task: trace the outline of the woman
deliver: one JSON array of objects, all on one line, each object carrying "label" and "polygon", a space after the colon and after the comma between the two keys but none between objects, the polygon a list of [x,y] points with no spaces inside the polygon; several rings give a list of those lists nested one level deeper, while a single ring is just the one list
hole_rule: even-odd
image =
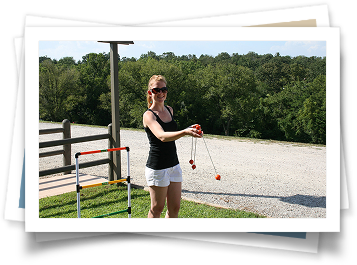
[{"label": "woman", "polygon": [[147,93],[148,109],[143,115],[143,124],[150,143],[150,151],[145,170],[145,174],[150,193],[151,201],[151,207],[148,214],[148,218],[159,218],[165,205],[167,199],[167,207],[166,218],[177,218],[180,207],[181,193],[182,171],[180,167],[177,155],[175,141],[183,136],[188,135],[195,137],[202,137],[194,127],[195,125],[177,132],[177,125],[173,117],[173,108],[164,105],[168,91],[166,87],[167,82],[163,76],[159,75],[153,75],[149,80]]}]

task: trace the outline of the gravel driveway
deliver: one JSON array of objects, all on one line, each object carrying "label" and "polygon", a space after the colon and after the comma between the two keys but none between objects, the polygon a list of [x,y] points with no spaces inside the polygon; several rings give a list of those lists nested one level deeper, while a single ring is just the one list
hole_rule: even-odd
[{"label": "gravel driveway", "polygon": [[[182,198],[218,205],[222,207],[244,210],[275,218],[326,218],[326,147],[268,141],[230,140],[211,138],[207,136],[205,140],[217,172],[221,177],[220,181],[215,180],[215,172],[202,138],[197,140],[196,161],[197,168],[193,170],[188,162],[191,158],[191,150],[192,138],[184,137],[176,141],[180,163],[183,173]],[[147,187],[144,174],[145,165],[149,150],[149,144],[145,132],[139,131],[121,130],[121,146],[130,146],[130,167],[132,183]],[[100,140],[83,143],[72,144],[72,164],[75,164],[74,155],[77,152],[89,151],[108,148],[108,140]],[[107,129],[94,127],[71,125],[71,134],[73,138],[84,136],[107,133]],[[40,158],[40,170],[48,169],[62,166],[62,156]],[[108,164],[84,169],[79,172],[102,177],[108,177]],[[80,156],[80,162],[95,160],[108,157],[108,153],[101,153],[93,155]],[[40,142],[58,139],[62,139],[62,134],[39,135]],[[39,129],[54,128],[61,127],[61,124],[39,123]],[[126,177],[126,151],[121,155],[122,163],[122,174]],[[60,146],[51,148],[42,148],[40,152],[60,149]]]}]

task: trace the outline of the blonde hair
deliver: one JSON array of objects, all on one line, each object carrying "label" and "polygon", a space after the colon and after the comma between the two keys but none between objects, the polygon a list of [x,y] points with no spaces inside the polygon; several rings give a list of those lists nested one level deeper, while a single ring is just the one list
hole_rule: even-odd
[{"label": "blonde hair", "polygon": [[[166,86],[167,84],[167,82],[164,76],[160,75],[153,75],[150,79],[148,83],[148,91],[150,91],[152,84],[155,82],[161,81],[165,83]],[[149,94],[148,92],[147,95],[147,100],[148,108],[150,108],[152,104],[152,100],[150,95]]]}]

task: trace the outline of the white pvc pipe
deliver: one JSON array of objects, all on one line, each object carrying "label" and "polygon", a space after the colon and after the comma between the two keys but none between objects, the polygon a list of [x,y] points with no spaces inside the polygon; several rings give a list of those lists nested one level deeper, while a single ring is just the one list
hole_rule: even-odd
[{"label": "white pvc pipe", "polygon": [[[128,183],[128,209],[129,207],[131,211],[131,178],[130,181]],[[129,150],[127,150],[127,176],[130,177],[130,165]],[[128,218],[131,218],[131,213],[129,213],[128,216]]]},{"label": "white pvc pipe", "polygon": [[[77,217],[81,219],[81,215],[80,210],[81,212],[80,205],[80,192],[78,188],[77,193]],[[76,157],[76,180],[77,188],[79,185],[79,168],[78,157]],[[131,208],[131,184],[129,180],[128,185],[128,208],[132,209]],[[130,177],[130,161],[129,150],[127,150],[127,176]],[[131,218],[131,214],[132,213],[128,214],[128,217]]]},{"label": "white pvc pipe", "polygon": [[[78,189],[77,192],[77,217],[80,218],[81,218],[80,207],[80,193]],[[79,170],[78,157],[76,157],[76,182],[77,186],[75,187],[78,187],[79,183]]]}]

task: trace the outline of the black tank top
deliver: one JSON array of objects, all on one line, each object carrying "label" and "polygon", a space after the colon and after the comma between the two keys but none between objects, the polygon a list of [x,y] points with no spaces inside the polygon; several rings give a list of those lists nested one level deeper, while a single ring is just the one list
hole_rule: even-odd
[{"label": "black tank top", "polygon": [[[143,129],[145,129],[150,145],[150,149],[149,154],[146,165],[147,167],[152,169],[157,170],[163,169],[175,166],[179,163],[177,155],[175,141],[163,142],[156,137],[147,126]],[[154,113],[150,108],[148,111],[151,111],[156,117],[157,122],[160,124],[165,132],[172,131],[177,131],[177,123],[175,122],[170,110],[167,106],[165,106],[169,112],[171,116],[172,120],[166,123],[161,120],[158,115]]]}]

